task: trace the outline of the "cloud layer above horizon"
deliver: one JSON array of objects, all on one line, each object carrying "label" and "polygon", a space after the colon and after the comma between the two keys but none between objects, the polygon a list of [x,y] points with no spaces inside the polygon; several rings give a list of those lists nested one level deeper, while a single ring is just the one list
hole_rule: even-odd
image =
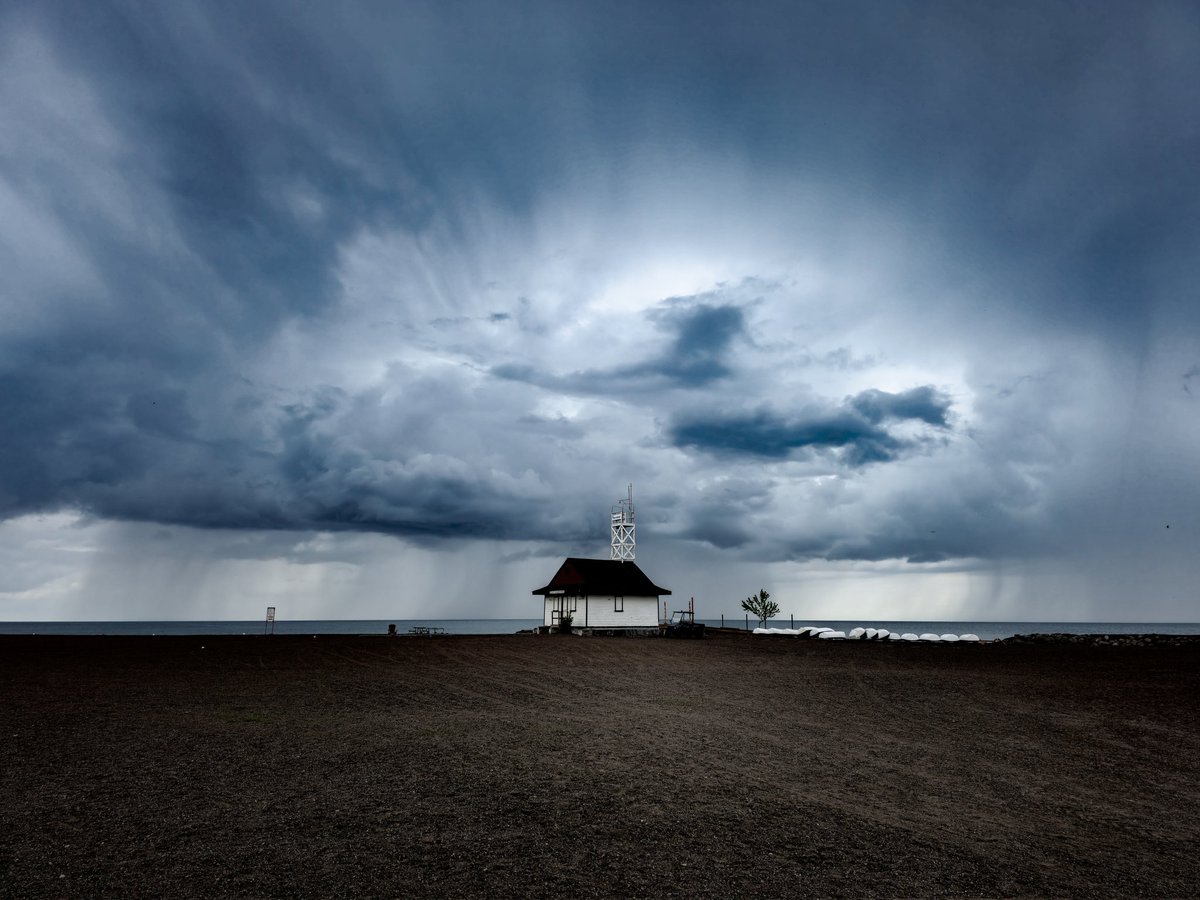
[{"label": "cloud layer above horizon", "polygon": [[[289,536],[257,543],[266,562],[327,539],[312,564],[370,566],[390,540],[436,568],[440,549],[467,553],[481,569],[578,552],[604,553],[609,505],[635,482],[643,545],[687,595],[716,570],[800,579],[805,571],[989,574],[1036,569],[1071,574],[1081,612],[1194,618],[1200,472],[1200,182],[1191,171],[1200,153],[1200,11],[1185,3],[1101,3],[1084,16],[1042,4],[797,7],[793,4],[709,5],[443,4],[116,4],[10,4],[0,16],[0,518],[17,524],[55,516],[152,528]],[[0,585],[12,604],[65,574],[49,562]],[[153,542],[105,549],[112,560],[153,551]],[[196,539],[195,553],[228,559],[228,545]],[[488,595],[455,601],[483,615]],[[1137,585],[1153,597],[1120,605]],[[913,610],[911,588],[889,589]]]}]

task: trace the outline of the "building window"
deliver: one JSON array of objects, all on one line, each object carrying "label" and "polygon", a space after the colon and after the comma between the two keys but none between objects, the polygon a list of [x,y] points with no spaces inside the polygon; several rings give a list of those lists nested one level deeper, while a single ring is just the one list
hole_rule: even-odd
[{"label": "building window", "polygon": [[623,596],[614,596],[614,612],[623,612],[624,600]]}]

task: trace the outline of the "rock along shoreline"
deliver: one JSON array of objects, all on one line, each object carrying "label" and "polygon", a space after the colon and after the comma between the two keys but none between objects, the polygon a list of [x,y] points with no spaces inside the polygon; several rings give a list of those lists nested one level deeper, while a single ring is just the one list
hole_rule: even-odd
[{"label": "rock along shoreline", "polygon": [[1161,634],[1157,633],[1125,634],[1084,634],[1060,633],[1043,633],[1021,634],[993,642],[1003,644],[1066,644],[1090,646],[1134,646],[1138,647],[1159,646],[1184,646],[1200,644],[1200,635]]}]

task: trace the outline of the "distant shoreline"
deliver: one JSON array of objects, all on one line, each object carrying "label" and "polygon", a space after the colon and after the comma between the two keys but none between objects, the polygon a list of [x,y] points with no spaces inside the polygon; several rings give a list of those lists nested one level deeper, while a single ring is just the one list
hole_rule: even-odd
[{"label": "distant shoreline", "polygon": [[[983,640],[997,640],[1035,633],[1112,634],[1200,634],[1200,623],[1158,623],[967,621],[926,620],[922,621],[855,619],[841,620],[801,620],[794,617],[772,619],[771,625],[780,627],[818,625],[848,632],[857,626],[883,628],[897,632],[975,633]],[[130,620],[120,621],[97,620],[56,622],[36,621],[0,622],[0,634],[194,634],[261,634],[271,629],[263,620],[181,620],[159,621]],[[276,620],[273,632],[278,634],[386,634],[390,625],[395,625],[398,633],[406,633],[415,626],[437,626],[452,634],[478,634],[509,635],[541,625],[541,619],[425,619]],[[728,630],[743,632],[757,624],[743,619],[700,618],[709,629],[716,630],[723,624]]]},{"label": "distant shoreline", "polygon": [[[72,639],[110,641],[137,640],[176,640],[181,638],[310,640],[315,639],[379,638],[404,641],[419,640],[499,639],[536,636],[530,631],[518,631],[510,633],[448,633],[428,634],[372,632],[254,633],[237,634],[197,631],[184,634],[160,633],[134,634],[104,633],[12,633],[0,631],[0,642],[12,641]],[[1093,633],[1035,632],[979,641],[974,644],[960,642],[960,646],[987,646],[1033,644],[1046,645],[1108,647],[1170,647],[1200,645],[1200,634],[1148,632],[1114,633]],[[718,628],[707,629],[708,640],[728,638],[753,641],[819,643],[823,645],[869,644],[883,646],[912,646],[911,642],[861,640],[854,638],[820,641],[783,634],[753,634],[742,629]],[[624,638],[601,635],[582,635],[585,640],[626,640]],[[627,640],[655,641],[655,637],[634,637]],[[942,646],[952,646],[947,642],[937,642]]]}]

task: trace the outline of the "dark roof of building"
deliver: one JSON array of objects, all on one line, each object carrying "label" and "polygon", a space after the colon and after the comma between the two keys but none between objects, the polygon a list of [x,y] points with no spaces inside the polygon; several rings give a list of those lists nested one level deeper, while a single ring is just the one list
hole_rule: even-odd
[{"label": "dark roof of building", "polygon": [[560,591],[567,595],[658,596],[670,595],[671,591],[653,584],[637,565],[631,561],[567,558],[548,585],[531,592],[535,595],[543,595]]}]

